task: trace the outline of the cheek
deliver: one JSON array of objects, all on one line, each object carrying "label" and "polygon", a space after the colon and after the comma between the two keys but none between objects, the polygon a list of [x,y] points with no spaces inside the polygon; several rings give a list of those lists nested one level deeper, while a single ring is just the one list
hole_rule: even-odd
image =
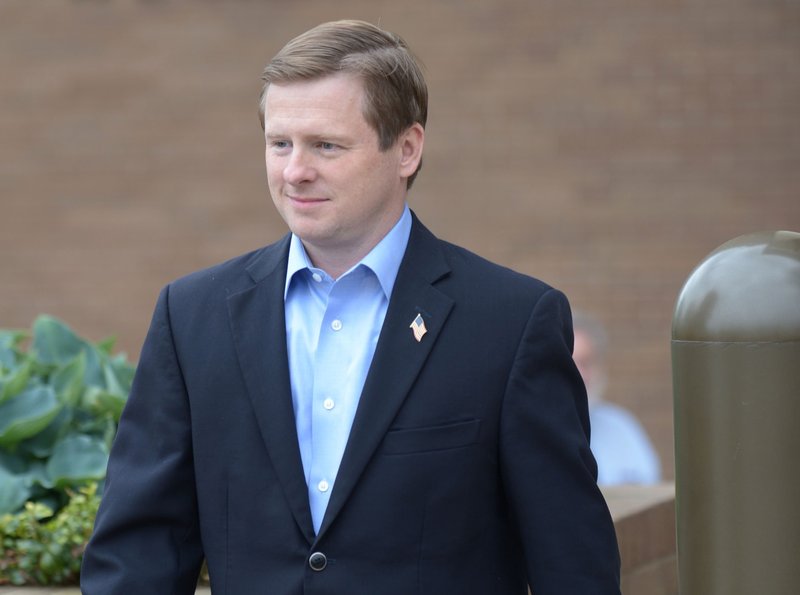
[{"label": "cheek", "polygon": [[272,173],[268,170],[267,175],[267,184],[268,190],[271,200],[274,204],[274,205],[280,209],[282,204],[281,201],[282,191],[283,185],[280,177]]},{"label": "cheek", "polygon": [[281,183],[283,168],[273,156],[271,159],[268,155],[265,160],[267,179],[269,186],[272,187],[276,186]]}]

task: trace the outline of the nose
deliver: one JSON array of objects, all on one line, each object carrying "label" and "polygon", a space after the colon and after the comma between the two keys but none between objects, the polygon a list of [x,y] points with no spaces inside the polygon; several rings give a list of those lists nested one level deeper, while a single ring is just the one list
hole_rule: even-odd
[{"label": "nose", "polygon": [[299,185],[305,182],[313,181],[316,175],[316,171],[311,160],[311,155],[301,149],[294,148],[289,156],[283,171],[284,180],[291,185]]}]

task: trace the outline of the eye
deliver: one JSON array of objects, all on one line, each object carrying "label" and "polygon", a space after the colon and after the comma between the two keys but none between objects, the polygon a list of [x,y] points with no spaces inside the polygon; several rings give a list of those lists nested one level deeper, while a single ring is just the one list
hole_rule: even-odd
[{"label": "eye", "polygon": [[322,141],[318,143],[318,147],[324,151],[332,151],[339,147],[335,144],[331,142]]},{"label": "eye", "polygon": [[276,149],[283,149],[287,148],[291,145],[288,141],[284,140],[274,140],[271,142],[271,146]]}]

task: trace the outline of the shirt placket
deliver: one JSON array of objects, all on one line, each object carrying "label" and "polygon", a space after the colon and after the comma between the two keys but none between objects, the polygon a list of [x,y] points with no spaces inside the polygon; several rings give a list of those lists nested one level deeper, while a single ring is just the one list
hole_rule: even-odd
[{"label": "shirt placket", "polygon": [[353,320],[348,310],[348,301],[345,295],[346,283],[339,282],[331,289],[326,310],[321,323],[314,363],[314,377],[312,403],[312,461],[308,486],[315,528],[319,528],[330,497],[349,433],[350,420],[347,414],[346,400],[352,397],[348,393],[349,381],[348,377],[350,350],[346,345],[352,345]]}]

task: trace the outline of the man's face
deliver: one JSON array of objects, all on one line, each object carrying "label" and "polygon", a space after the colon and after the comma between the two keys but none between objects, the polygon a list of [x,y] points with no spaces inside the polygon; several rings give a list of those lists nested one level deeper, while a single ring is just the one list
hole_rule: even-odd
[{"label": "man's face", "polygon": [[400,217],[405,201],[407,177],[416,169],[422,144],[422,128],[414,125],[389,149],[381,152],[376,131],[368,124],[363,115],[364,90],[360,79],[348,74],[336,74],[322,78],[269,86],[265,99],[265,158],[269,188],[276,207],[291,230],[302,239],[309,255],[316,265],[319,256],[350,259],[353,265],[378,243]]}]

